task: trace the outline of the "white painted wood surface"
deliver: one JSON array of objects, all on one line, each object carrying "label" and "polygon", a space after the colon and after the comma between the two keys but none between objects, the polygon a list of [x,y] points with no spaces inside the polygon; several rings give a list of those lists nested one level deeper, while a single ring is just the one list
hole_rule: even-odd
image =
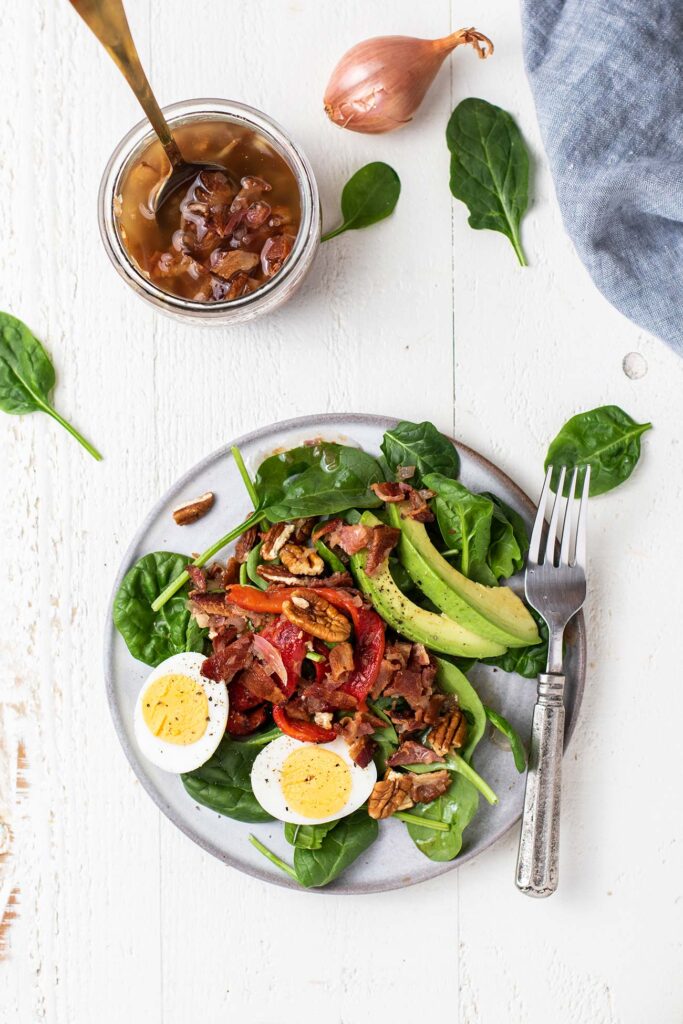
[{"label": "white painted wood surface", "polygon": [[[612,310],[594,289],[562,229],[522,67],[518,10],[505,0],[364,3],[311,0],[128,0],[138,44],[162,103],[202,94],[233,97],[267,109],[302,142],[318,174],[328,224],[335,220],[340,187],[351,171],[370,159],[385,159],[399,170],[404,194],[391,222],[326,244],[303,291],[276,316],[241,330],[196,330],[160,318],[127,290],[108,264],[97,234],[95,206],[99,175],[111,150],[139,113],[123,82],[64,0],[4,4],[0,25],[0,186],[2,307],[24,318],[45,341],[58,368],[57,404],[106,454],[98,466],[56,425],[40,415],[0,422],[2,619],[0,713],[7,759],[25,747],[28,787],[11,809],[12,851],[0,861],[0,882],[21,891],[0,967],[0,1020],[20,1024],[296,1022],[440,1019],[465,1024],[676,1024],[683,1016],[680,755],[681,515],[683,476],[679,436],[683,362]],[[642,464],[629,486],[591,505],[590,667],[584,710],[566,761],[561,890],[548,902],[527,901],[512,886],[516,838],[512,833],[475,863],[415,889],[362,898],[313,897],[265,887],[214,862],[163,820],[132,775],[114,737],[102,685],[101,648],[105,603],[120,555],[145,510],[180,472],[233,435],[279,418],[318,411],[369,411],[434,421],[494,459],[535,494],[547,441],[569,414],[607,401],[621,404],[637,418],[655,421]],[[493,36],[497,54],[487,64],[459,51],[441,74],[413,126],[376,139],[338,131],[321,116],[321,96],[331,67],[344,49],[366,35],[394,32],[433,36],[470,23]],[[468,229],[464,207],[450,202],[444,130],[452,106],[467,95],[482,95],[514,112],[534,153],[534,204],[523,231],[531,268],[521,271],[503,237]],[[630,351],[643,353],[649,372],[634,382],[622,373],[621,360]]]}]

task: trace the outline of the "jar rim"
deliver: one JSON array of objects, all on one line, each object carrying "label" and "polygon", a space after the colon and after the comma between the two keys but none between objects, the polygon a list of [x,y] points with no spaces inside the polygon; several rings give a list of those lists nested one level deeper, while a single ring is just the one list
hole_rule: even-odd
[{"label": "jar rim", "polygon": [[121,276],[139,295],[158,308],[184,318],[212,321],[245,320],[274,308],[284,300],[298,284],[309,268],[320,241],[321,229],[320,204],[317,183],[310,164],[303,151],[281,126],[262,111],[240,102],[215,98],[200,98],[173,103],[161,109],[171,126],[203,119],[225,120],[245,125],[264,136],[285,161],[295,177],[300,196],[301,220],[292,252],[280,271],[255,291],[239,298],[208,303],[171,294],[158,287],[140,270],[128,253],[120,234],[114,208],[119,187],[124,175],[143,149],[154,140],[155,134],[146,118],[135,124],[119,142],[108,161],[101,179],[98,196],[98,218],[101,237],[110,260]]}]

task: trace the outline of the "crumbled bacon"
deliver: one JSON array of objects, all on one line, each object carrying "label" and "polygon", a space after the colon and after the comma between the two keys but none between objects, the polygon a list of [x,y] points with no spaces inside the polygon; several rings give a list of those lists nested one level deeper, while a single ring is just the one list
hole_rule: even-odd
[{"label": "crumbled bacon", "polygon": [[385,723],[380,719],[368,712],[358,711],[352,716],[344,716],[337,724],[337,733],[350,745],[356,741],[359,737],[371,735],[377,729],[382,727]]},{"label": "crumbled bacon", "polygon": [[314,541],[320,539],[324,536],[333,531],[339,526],[343,525],[343,521],[338,518],[334,518],[322,523],[315,527],[312,532],[312,538]]},{"label": "crumbled bacon", "polygon": [[402,512],[403,517],[415,520],[419,522],[425,523],[434,521],[434,515],[426,502],[435,495],[431,491],[424,489],[418,491],[411,487],[410,488],[407,495],[409,504],[409,508]]},{"label": "crumbled bacon", "polygon": [[368,546],[368,552],[364,568],[368,576],[373,576],[377,570],[384,562],[399,540],[401,531],[392,527],[381,525],[373,528]]},{"label": "crumbled bacon", "polygon": [[356,708],[357,704],[356,698],[338,689],[317,683],[308,684],[302,694],[303,704],[311,715],[319,711],[325,712],[336,710],[352,710]]},{"label": "crumbled bacon", "polygon": [[354,658],[352,645],[348,642],[343,642],[336,645],[330,650],[329,659],[330,673],[334,681],[340,680],[342,676],[354,670]]},{"label": "crumbled bacon", "polygon": [[443,760],[435,751],[430,749],[417,741],[408,739],[402,742],[399,747],[392,756],[388,759],[387,764],[393,767],[415,764],[429,764],[439,762]]},{"label": "crumbled bacon", "polygon": [[259,536],[259,531],[257,526],[252,526],[237,539],[235,550],[235,557],[238,563],[246,563],[249,554],[256,544]]},{"label": "crumbled bacon", "polygon": [[337,526],[329,534],[329,544],[333,546],[339,546],[347,555],[354,555],[367,546],[370,540],[372,528],[361,524],[342,524]]},{"label": "crumbled bacon", "polygon": [[226,732],[230,735],[239,736],[251,734],[264,723],[267,716],[267,711],[265,706],[261,703],[258,707],[242,712],[230,707],[226,728]]},{"label": "crumbled bacon", "polygon": [[395,503],[403,501],[407,493],[410,489],[405,483],[399,482],[380,482],[371,485],[371,489],[382,502],[389,503]]},{"label": "crumbled bacon", "polygon": [[250,693],[261,700],[273,703],[281,703],[285,696],[282,690],[275,682],[272,676],[268,675],[258,662],[254,662],[242,670],[238,678],[239,683]]},{"label": "crumbled bacon", "polygon": [[239,638],[226,647],[222,646],[221,650],[216,652],[202,663],[201,674],[206,677],[215,681],[231,682],[237,673],[242,671],[252,663],[253,659],[251,635],[246,635]]},{"label": "crumbled bacon", "polygon": [[349,754],[356,765],[361,768],[365,768],[371,761],[377,748],[375,741],[366,736],[359,738],[350,745],[349,750]]},{"label": "crumbled bacon", "polygon": [[200,567],[190,564],[186,566],[186,572],[187,572],[195,592],[202,592],[207,590],[207,578],[204,572]]}]

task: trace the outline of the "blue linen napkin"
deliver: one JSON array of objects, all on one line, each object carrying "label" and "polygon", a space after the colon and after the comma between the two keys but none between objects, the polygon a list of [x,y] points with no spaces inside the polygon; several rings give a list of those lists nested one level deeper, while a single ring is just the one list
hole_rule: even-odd
[{"label": "blue linen napkin", "polygon": [[522,0],[525,60],[565,226],[598,289],[633,322],[663,338],[683,356],[683,0]]}]

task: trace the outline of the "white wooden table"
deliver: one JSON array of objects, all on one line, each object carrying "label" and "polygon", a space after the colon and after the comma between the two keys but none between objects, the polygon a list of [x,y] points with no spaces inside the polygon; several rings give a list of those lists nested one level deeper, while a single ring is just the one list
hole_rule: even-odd
[{"label": "white wooden table", "polygon": [[[244,329],[210,331],[180,326],[148,310],[110,269],[98,236],[95,212],[99,175],[112,148],[140,114],[124,83],[64,0],[4,4],[0,32],[0,186],[2,307],[25,319],[49,347],[59,371],[56,403],[106,454],[99,466],[47,417],[0,418],[1,531],[0,816],[12,824],[11,852],[0,859],[1,883],[15,892],[0,965],[0,1020],[20,1024],[177,1024],[341,1022],[440,1020],[464,1024],[674,1024],[683,1020],[683,872],[680,787],[683,702],[680,672],[683,467],[680,440],[683,362],[608,306],[592,285],[563,232],[522,66],[518,10],[507,0],[344,2],[313,0],[128,0],[139,48],[162,103],[202,94],[236,98],[267,110],[300,140],[317,171],[328,225],[336,219],[341,185],[367,160],[386,159],[402,176],[403,194],[391,222],[326,243],[302,292],[278,314]],[[104,696],[101,656],[105,604],[120,555],[144,512],[179,473],[232,436],[273,420],[317,411],[364,411],[431,420],[491,457],[536,495],[546,444],[569,414],[607,402],[622,404],[635,418],[654,420],[642,464],[628,486],[591,504],[590,672],[581,719],[566,760],[561,889],[549,902],[525,900],[512,885],[517,835],[510,834],[474,863],[417,888],[364,898],[316,897],[269,888],[212,860],[163,819],[134,778],[115,738]],[[322,116],[321,97],[330,69],[346,47],[379,32],[435,36],[470,23],[493,36],[497,54],[486,64],[460,50],[442,72],[413,126],[389,136],[367,137],[339,131]],[[482,95],[514,113],[534,153],[534,204],[523,228],[530,269],[520,270],[504,237],[467,228],[465,207],[450,201],[444,129],[454,104],[468,95]],[[634,350],[647,360],[647,375],[633,381],[622,372],[622,358]],[[17,745],[25,761],[15,804]]]}]

